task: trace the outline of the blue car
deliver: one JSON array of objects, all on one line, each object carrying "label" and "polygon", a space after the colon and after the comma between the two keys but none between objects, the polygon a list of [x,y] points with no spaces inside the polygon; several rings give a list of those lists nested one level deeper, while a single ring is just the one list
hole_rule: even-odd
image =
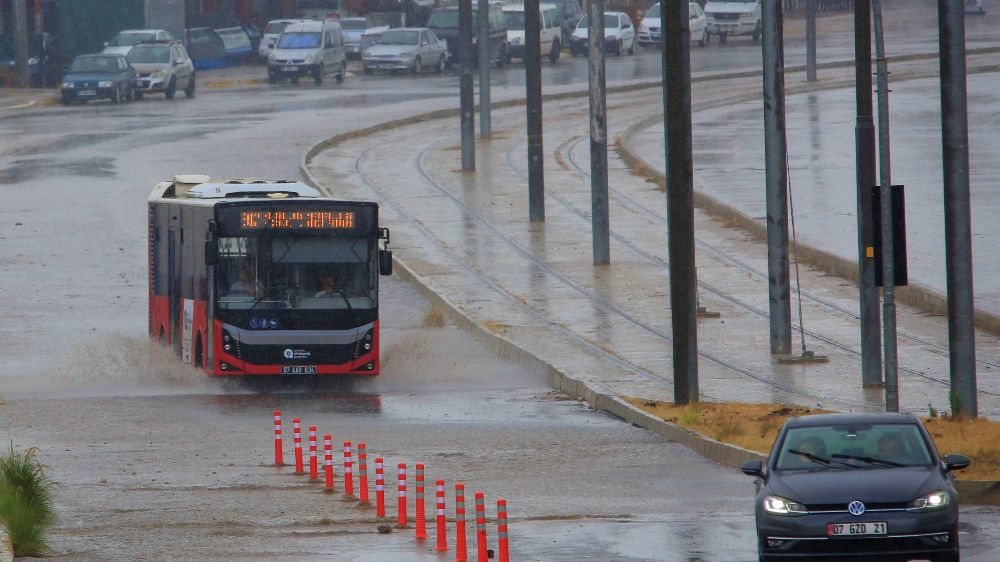
[{"label": "blue car", "polygon": [[124,56],[119,54],[92,54],[76,56],[68,73],[64,76],[61,86],[61,101],[65,106],[77,101],[108,99],[114,104],[133,100],[137,73]]}]

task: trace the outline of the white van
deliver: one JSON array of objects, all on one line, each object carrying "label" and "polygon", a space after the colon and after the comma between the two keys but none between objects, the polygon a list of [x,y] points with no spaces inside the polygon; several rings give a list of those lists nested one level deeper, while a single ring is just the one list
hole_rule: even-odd
[{"label": "white van", "polygon": [[341,26],[336,21],[305,21],[289,24],[282,32],[268,56],[268,82],[273,84],[286,77],[296,83],[301,76],[311,76],[317,85],[322,83],[324,75],[331,74],[335,76],[337,83],[341,83],[346,75],[346,58]]},{"label": "white van", "polygon": [[[560,20],[557,7],[552,4],[539,4],[541,15],[540,42],[541,46],[540,51],[543,56],[548,56],[550,61],[554,63],[558,61],[562,46],[561,39],[562,33]],[[525,50],[524,40],[525,36],[525,13],[523,4],[507,4],[502,7],[507,26],[507,36],[511,58],[520,58],[523,62]]]}]

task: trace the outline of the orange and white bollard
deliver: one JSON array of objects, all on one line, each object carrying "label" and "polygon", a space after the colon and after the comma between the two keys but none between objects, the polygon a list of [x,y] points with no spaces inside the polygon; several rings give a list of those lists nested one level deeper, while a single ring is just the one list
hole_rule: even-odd
[{"label": "orange and white bollard", "polygon": [[435,551],[448,551],[447,543],[446,524],[445,485],[444,480],[436,480],[436,530],[437,542]]},{"label": "orange and white bollard", "polygon": [[406,495],[406,463],[398,463],[398,503],[398,528],[407,528]]},{"label": "orange and white bollard", "polygon": [[325,481],[325,490],[328,492],[334,492],[333,452],[332,447],[332,435],[324,435],[324,459]]},{"label": "orange and white bollard", "polygon": [[359,493],[359,501],[365,505],[369,504],[368,478],[367,471],[367,463],[366,446],[364,442],[357,443],[358,455]]},{"label": "orange and white bollard", "polygon": [[274,426],[274,462],[275,466],[283,466],[283,452],[282,429],[282,425],[281,410],[275,410],[273,414]]},{"label": "orange and white bollard", "polygon": [[385,503],[384,480],[384,475],[383,458],[377,457],[375,460],[375,467],[376,481],[375,485],[376,501],[376,514],[378,518],[385,518]]},{"label": "orange and white bollard", "polygon": [[483,492],[475,492],[475,499],[476,528],[477,548],[477,562],[488,562],[487,534],[486,527],[485,501]]},{"label": "orange and white bollard", "polygon": [[293,430],[295,461],[295,474],[304,474],[304,470],[302,448],[300,419],[296,418],[293,421]]},{"label": "orange and white bollard", "polygon": [[464,495],[464,484],[458,482],[455,486],[455,495],[456,539],[456,558],[454,562],[468,562],[467,546],[466,539],[466,517]]},{"label": "orange and white bollard", "polygon": [[318,467],[317,444],[317,426],[309,426],[309,463],[310,465],[309,480],[318,480]]},{"label": "orange and white bollard", "polygon": [[344,476],[345,496],[353,496],[354,492],[352,466],[352,443],[349,441],[344,441]]},{"label": "orange and white bollard", "polygon": [[507,520],[507,513],[506,500],[501,498],[497,502],[498,535],[499,547],[499,562],[509,562],[509,544]]},{"label": "orange and white bollard", "polygon": [[424,495],[424,464],[416,464],[416,482],[415,486],[416,490],[415,507],[415,538],[418,540],[423,540],[427,538],[426,529]]}]

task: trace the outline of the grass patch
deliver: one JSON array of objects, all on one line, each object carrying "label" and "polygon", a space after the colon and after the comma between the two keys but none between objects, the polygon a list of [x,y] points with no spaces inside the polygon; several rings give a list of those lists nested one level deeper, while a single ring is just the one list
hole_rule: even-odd
[{"label": "grass patch", "polygon": [[[660,418],[717,440],[762,453],[767,455],[781,427],[789,417],[827,412],[823,410],[781,404],[697,403],[678,407],[671,403],[624,397],[627,402]],[[967,470],[955,472],[956,478],[964,480],[1000,480],[1000,423],[983,418],[965,419],[944,416],[933,410],[930,417],[921,418],[942,456],[952,453],[963,453],[973,461]]]},{"label": "grass patch", "polygon": [[15,556],[20,557],[29,556],[34,557],[47,555],[50,551],[45,535],[48,528],[56,519],[52,501],[52,492],[59,485],[50,479],[46,473],[47,468],[35,458],[37,449],[30,448],[22,452],[16,450],[12,442],[9,451],[0,458],[0,520],[5,521]]},{"label": "grass patch", "polygon": [[430,327],[441,328],[445,326],[445,316],[443,311],[434,305],[425,312],[423,319],[423,325],[426,327]]}]

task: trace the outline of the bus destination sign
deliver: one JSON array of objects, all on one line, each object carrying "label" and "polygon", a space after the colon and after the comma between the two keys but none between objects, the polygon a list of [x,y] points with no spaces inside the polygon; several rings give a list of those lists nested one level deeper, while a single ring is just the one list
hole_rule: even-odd
[{"label": "bus destination sign", "polygon": [[241,228],[251,230],[292,230],[305,229],[336,230],[351,229],[355,227],[355,213],[351,211],[306,211],[242,211],[241,216]]}]

